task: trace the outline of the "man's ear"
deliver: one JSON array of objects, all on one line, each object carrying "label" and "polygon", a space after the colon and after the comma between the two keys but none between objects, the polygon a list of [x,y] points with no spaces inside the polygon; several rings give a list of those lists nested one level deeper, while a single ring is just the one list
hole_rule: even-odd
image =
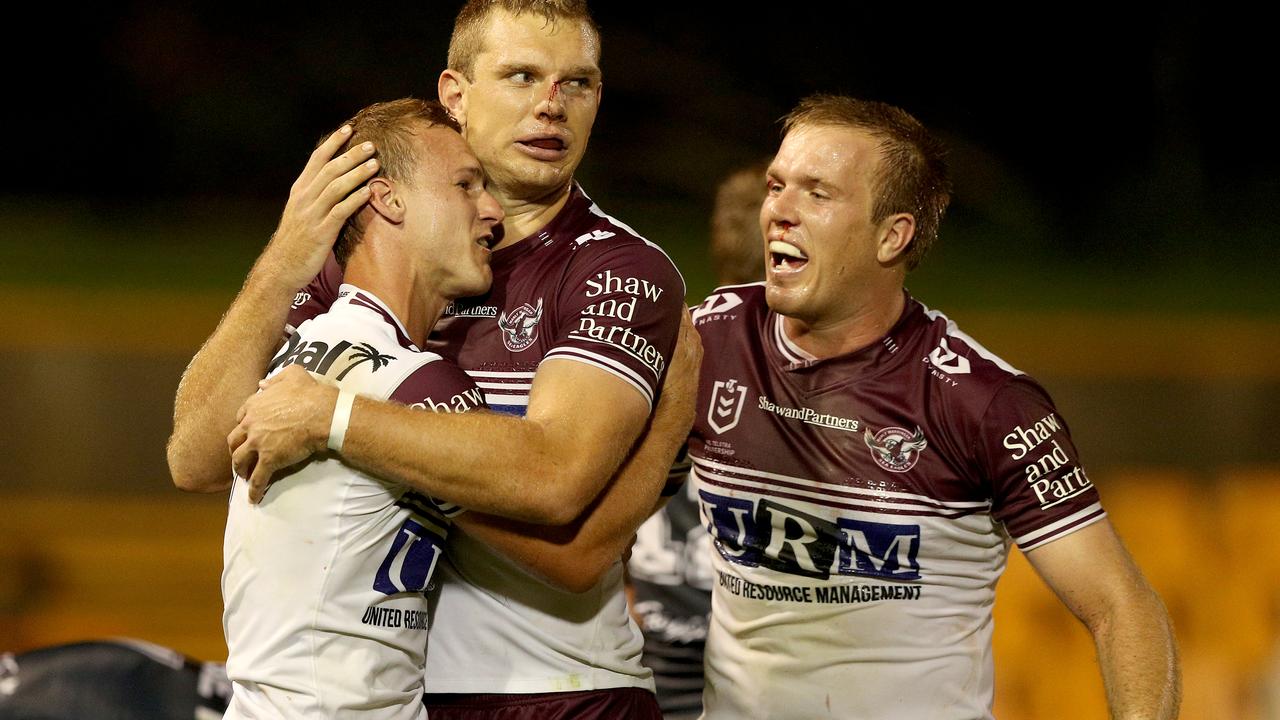
[{"label": "man's ear", "polygon": [[901,258],[907,250],[914,236],[916,226],[914,216],[908,213],[900,213],[887,216],[880,224],[881,234],[877,249],[877,260],[882,264],[890,264]]},{"label": "man's ear", "polygon": [[392,183],[384,177],[375,177],[368,182],[371,192],[369,205],[376,213],[390,223],[398,225],[404,221],[405,213],[405,202]]},{"label": "man's ear", "polygon": [[440,101],[459,124],[465,128],[466,124],[467,94],[470,83],[460,71],[450,69],[446,69],[441,74],[438,81],[438,95]]}]

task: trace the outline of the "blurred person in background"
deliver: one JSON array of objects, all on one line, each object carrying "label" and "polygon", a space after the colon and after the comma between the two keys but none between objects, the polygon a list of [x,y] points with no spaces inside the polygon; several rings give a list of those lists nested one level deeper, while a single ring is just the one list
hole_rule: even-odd
[{"label": "blurred person in background", "polygon": [[942,147],[911,115],[884,103],[821,95],[804,99],[785,119],[782,144],[770,165],[760,220],[766,256],[766,283],[717,289],[692,315],[706,347],[695,425],[689,443],[694,485],[713,546],[713,602],[706,648],[705,718],[990,718],[993,695],[992,618],[995,590],[1011,543],[1017,543],[1037,572],[1092,634],[1113,718],[1174,718],[1179,706],[1180,674],[1168,613],[1112,529],[1061,417],[1044,389],[905,292],[905,279],[934,242],[951,190]]},{"label": "blurred person in background", "polygon": [[[490,293],[452,304],[426,344],[473,375],[495,413],[419,413],[364,399],[354,400],[341,454],[346,461],[376,476],[403,482],[470,509],[455,522],[441,567],[427,658],[427,702],[432,718],[491,716],[659,717],[650,672],[639,663],[642,638],[628,616],[622,589],[621,554],[657,501],[673,457],[687,433],[699,352],[696,334],[676,345],[685,313],[683,281],[663,251],[602,211],[572,179],[587,144],[601,96],[600,33],[581,0],[472,0],[459,12],[438,91],[479,159],[506,218],[491,263],[494,280]],[[177,485],[196,490],[216,487],[229,472],[225,434],[236,428],[238,467],[260,493],[274,473],[325,449],[337,394],[301,372],[280,373],[280,380],[246,402],[269,359],[273,336],[320,312],[333,301],[341,273],[324,259],[337,233],[333,217],[349,212],[345,192],[325,192],[313,209],[276,233],[221,325],[190,365],[179,388],[168,458]],[[510,503],[534,504],[522,519],[562,526],[554,531],[486,515]],[[554,561],[556,549],[573,549],[572,561]]]},{"label": "blurred person in background", "polygon": [[[645,637],[643,664],[653,670],[659,703],[666,720],[690,720],[701,715],[704,680],[703,652],[711,603],[710,537],[701,526],[692,482],[679,486],[689,468],[684,455],[673,469],[675,475],[668,487],[676,490],[662,510],[655,514],[639,529],[628,565],[632,611]],[[763,240],[759,224],[760,207],[765,195],[766,161],[730,173],[718,187],[711,217],[710,252],[718,286],[734,285],[760,281],[764,276]]]}]

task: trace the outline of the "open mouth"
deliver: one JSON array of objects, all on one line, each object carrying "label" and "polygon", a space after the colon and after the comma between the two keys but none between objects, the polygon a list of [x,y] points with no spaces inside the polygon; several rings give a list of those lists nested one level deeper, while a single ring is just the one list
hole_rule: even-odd
[{"label": "open mouth", "polygon": [[517,143],[524,152],[536,158],[546,160],[557,160],[563,157],[567,150],[568,144],[563,138],[554,136],[535,136],[518,140]]},{"label": "open mouth", "polygon": [[491,251],[495,243],[495,239],[492,233],[478,238],[474,242],[482,248]]},{"label": "open mouth", "polygon": [[774,271],[788,273],[801,271],[807,264],[808,258],[799,248],[789,243],[775,240],[770,242],[768,246],[771,267]]}]

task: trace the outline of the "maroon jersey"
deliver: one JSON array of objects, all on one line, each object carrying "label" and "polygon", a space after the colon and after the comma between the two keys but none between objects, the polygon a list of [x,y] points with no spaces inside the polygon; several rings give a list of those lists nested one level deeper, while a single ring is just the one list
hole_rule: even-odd
[{"label": "maroon jersey", "polygon": [[707,717],[988,717],[992,694],[991,615],[995,583],[1004,566],[1010,538],[1027,551],[1105,517],[1096,492],[1079,463],[1065,423],[1039,385],[978,345],[951,322],[908,296],[903,315],[881,341],[853,354],[817,360],[791,342],[765,301],[763,284],[721,288],[693,312],[707,354],[703,360],[697,417],[689,445],[704,522],[713,539],[715,573],[712,624],[707,647]]},{"label": "maroon jersey", "polygon": [[[575,184],[564,208],[538,233],[492,253],[493,282],[489,294],[451,302],[424,348],[439,353],[467,371],[484,391],[491,409],[522,415],[527,407],[530,381],[542,359],[553,357],[569,359],[593,365],[629,383],[652,405],[677,337],[685,292],[684,282],[667,254],[604,212]],[[321,312],[333,302],[342,271],[331,257],[321,274],[297,296],[289,320],[291,327]]]},{"label": "maroon jersey", "polygon": [[[491,409],[523,416],[534,374],[543,359],[556,358],[585,363],[622,379],[652,404],[672,353],[684,307],[684,281],[664,251],[600,210],[575,184],[566,205],[541,231],[492,254],[493,284],[488,294],[451,303],[426,346],[457,364],[475,380]],[[534,693],[626,687],[653,687],[650,673],[639,664],[641,638],[626,613],[620,561],[589,593],[575,594],[555,589],[456,528],[450,535],[450,550],[438,573],[442,579],[429,644],[426,682],[429,693]],[[327,304],[335,286],[338,267],[333,263],[298,297],[289,323],[295,325]],[[495,453],[508,452],[501,437],[476,439],[491,444]]]}]

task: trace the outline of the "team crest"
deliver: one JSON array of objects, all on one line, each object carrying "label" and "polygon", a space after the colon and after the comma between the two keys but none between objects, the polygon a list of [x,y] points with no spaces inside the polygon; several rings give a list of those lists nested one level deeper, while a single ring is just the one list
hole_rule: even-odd
[{"label": "team crest", "polygon": [[872,457],[879,466],[892,472],[905,472],[914,467],[921,453],[927,446],[927,442],[918,426],[913,434],[903,428],[887,427],[873,435],[870,428],[865,429],[864,439],[871,452]]},{"label": "team crest", "polygon": [[543,314],[543,300],[539,298],[536,308],[527,303],[521,305],[509,314],[505,312],[501,313],[498,319],[498,324],[503,332],[503,341],[506,348],[512,352],[519,352],[528,348],[537,339],[537,325]]},{"label": "team crest", "polygon": [[744,405],[747,392],[746,386],[739,385],[736,379],[731,379],[727,381],[715,381],[712,392],[707,417],[708,423],[712,429],[721,434],[726,432],[737,425]]}]

